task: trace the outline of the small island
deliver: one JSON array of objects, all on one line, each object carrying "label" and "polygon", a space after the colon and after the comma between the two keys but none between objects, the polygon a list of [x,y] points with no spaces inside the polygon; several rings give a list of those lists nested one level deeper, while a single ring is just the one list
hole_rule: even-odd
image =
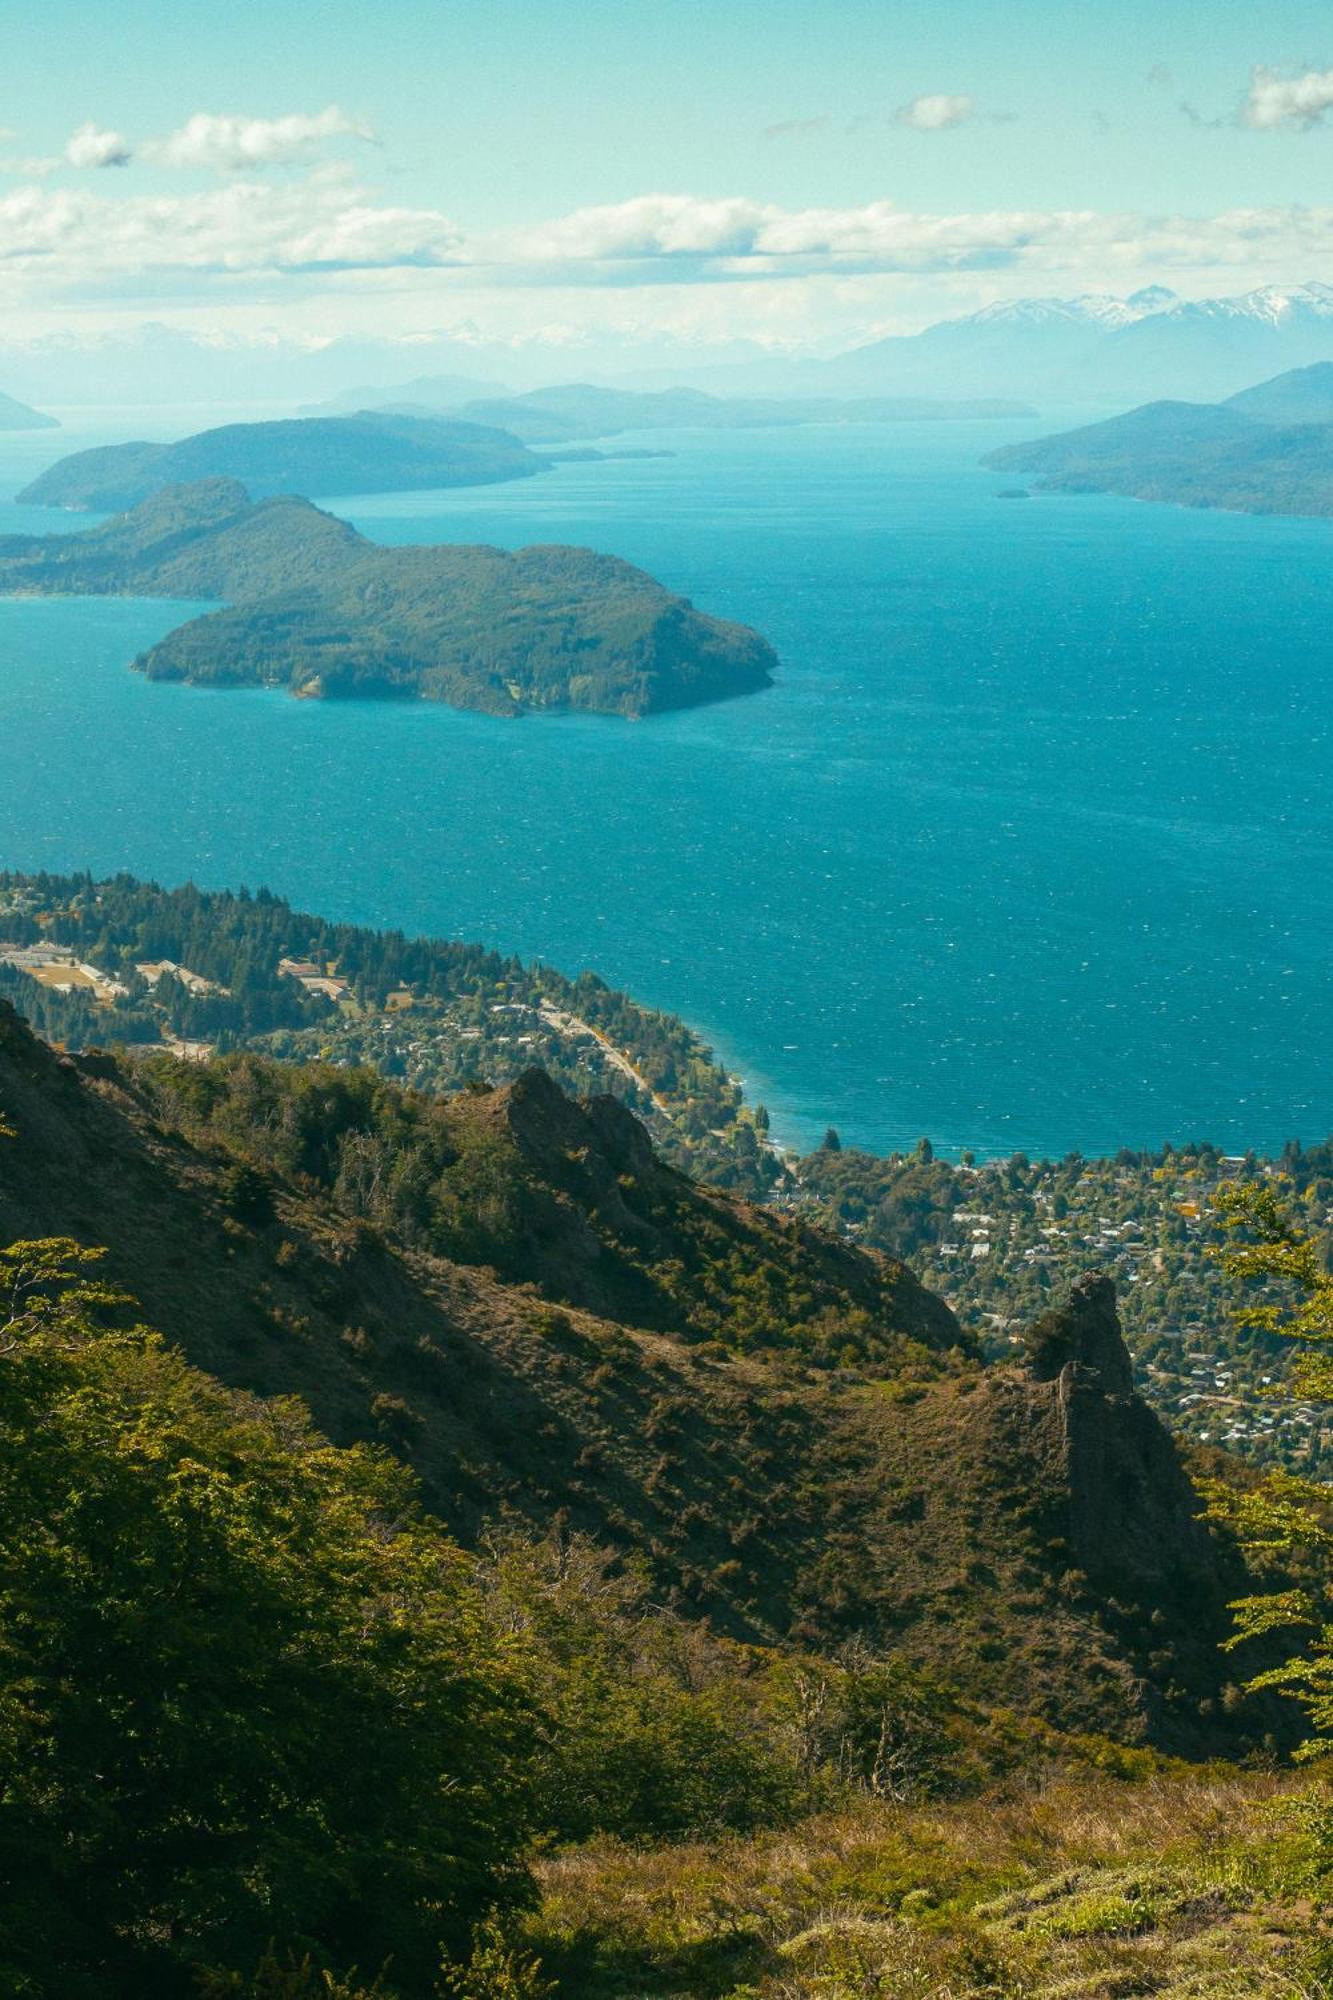
[{"label": "small island", "polygon": [[1103,422],[996,450],[982,461],[990,469],[1033,475],[1041,490],[1068,493],[1111,493],[1144,500],[1252,513],[1323,516],[1333,514],[1333,364],[1323,363],[1284,374],[1217,404],[1166,401],[1149,404]]},{"label": "small island", "polygon": [[226,607],[188,620],[132,663],[150,678],[221,687],[272,686],[305,698],[390,697],[434,701],[500,715],[572,708],[633,718],[753,693],[770,685],[776,658],[767,642],[748,627],[706,615],[630,563],[580,548],[541,545],[512,552],[485,546],[381,546],[301,497],[283,496],[255,501],[238,481],[216,478],[162,491],[125,514],[78,535],[0,537],[0,593],[126,595],[219,600]]},{"label": "small island", "polygon": [[203,431],[172,444],[133,442],[93,448],[65,456],[30,483],[17,497],[26,503],[102,513],[121,512],[169,487],[221,476],[241,481],[256,499],[283,493],[323,495],[435,489],[500,482],[533,476],[546,468],[547,461],[510,434],[489,424],[448,420],[439,416],[363,412],[345,416],[235,424]]}]

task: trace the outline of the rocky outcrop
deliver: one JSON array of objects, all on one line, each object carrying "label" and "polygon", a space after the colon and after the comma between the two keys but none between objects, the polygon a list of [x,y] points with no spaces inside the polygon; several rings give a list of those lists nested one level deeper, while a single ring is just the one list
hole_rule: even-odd
[{"label": "rocky outcrop", "polygon": [[1134,1388],[1132,1364],[1119,1324],[1113,1283],[1107,1277],[1093,1276],[1078,1282],[1060,1315],[1069,1352],[1054,1382],[1054,1415],[1060,1431],[1068,1502],[1069,1540],[1082,1569],[1113,1588],[1126,1585],[1179,1604],[1206,1591],[1220,1611],[1239,1580],[1234,1573],[1223,1574],[1217,1542],[1200,1519],[1200,1504],[1171,1435]]},{"label": "rocky outcrop", "polygon": [[[1220,1648],[1232,1625],[1228,1606],[1249,1587],[1240,1555],[1203,1518],[1202,1503],[1170,1432],[1134,1388],[1132,1362],[1120,1328],[1113,1282],[1095,1274],[1076,1283],[1066,1304],[1037,1323],[1028,1336],[1035,1418],[1051,1432],[1070,1557],[1141,1676],[1148,1733],[1169,1743],[1196,1738],[1194,1719],[1171,1713],[1184,1689],[1195,1694],[1199,1729],[1206,1736],[1228,1684],[1246,1676]],[[1281,1727],[1281,1713],[1276,1708],[1269,1720]]]},{"label": "rocky outcrop", "polygon": [[1109,1278],[1097,1274],[1077,1282],[1067,1301],[1039,1318],[1023,1337],[1033,1379],[1043,1382],[1059,1379],[1069,1368],[1079,1370],[1079,1380],[1089,1383],[1107,1395],[1130,1395],[1133,1391],[1132,1361],[1124,1341],[1117,1314],[1114,1285]]},{"label": "rocky outcrop", "polygon": [[1190,1754],[1220,1751],[1290,1728],[1285,1703],[1241,1700],[1236,1690],[1261,1661],[1222,1651],[1232,1625],[1229,1603],[1252,1587],[1237,1551],[1209,1526],[1174,1439],[1136,1391],[1109,1279],[1093,1276],[1030,1331],[1027,1366],[996,1366],[845,1404],[842,1472],[827,1514],[826,1543],[800,1609],[812,1636],[827,1644],[835,1623],[922,1658],[994,1702],[1042,1714],[1055,1724]]}]

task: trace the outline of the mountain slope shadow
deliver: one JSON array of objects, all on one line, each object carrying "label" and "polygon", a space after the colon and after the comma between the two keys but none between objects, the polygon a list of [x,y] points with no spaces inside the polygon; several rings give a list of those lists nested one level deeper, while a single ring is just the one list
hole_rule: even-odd
[{"label": "mountain slope shadow", "polygon": [[[442,1160],[486,1161],[491,1218],[475,1216],[470,1263],[419,1246],[341,1205],[318,1175],[255,1167],[276,1141],[255,1105],[283,1106],[298,1083],[347,1118],[336,1082],[246,1057],[216,1071],[57,1055],[0,1008],[0,1111],[18,1137],[0,1141],[0,1242],[52,1233],[107,1247],[106,1272],[195,1363],[256,1394],[299,1394],[335,1440],[376,1439],[415,1465],[428,1503],[468,1543],[509,1519],[543,1531],[564,1522],[648,1564],[662,1598],[741,1639],[833,1647],[852,1637],[923,1660],[976,1696],[1062,1723],[1192,1753],[1230,1747],[1276,1726],[1274,1710],[1237,1704],[1225,1687],[1246,1670],[1218,1650],[1246,1576],[1235,1554],[1198,1520],[1198,1502],[1169,1435],[1135,1393],[1108,1280],[1090,1280],[1032,1332],[1029,1368],[983,1368],[960,1342],[952,1316],[899,1267],[690,1183],[662,1164],[636,1121],[617,1106],[572,1103],[544,1078],[437,1105],[373,1080],[405,1132],[420,1117]],[[769,1306],[862,1327],[858,1365],[793,1339],[737,1353],[718,1337],[756,1279]],[[203,1089],[228,1110],[230,1138],[187,1130],[182,1107]],[[442,1224],[457,1239],[463,1179]],[[363,1161],[371,1134],[339,1125]]]}]

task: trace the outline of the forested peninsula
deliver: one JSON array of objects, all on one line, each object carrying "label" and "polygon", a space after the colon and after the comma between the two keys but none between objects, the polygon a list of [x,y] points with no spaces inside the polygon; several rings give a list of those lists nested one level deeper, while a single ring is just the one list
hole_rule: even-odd
[{"label": "forested peninsula", "polygon": [[80,451],[64,457],[25,487],[18,497],[26,503],[105,513],[126,510],[167,487],[220,476],[242,481],[256,499],[284,492],[320,495],[432,489],[502,482],[539,473],[548,463],[513,436],[491,425],[419,415],[362,412],[343,416],[237,424],[210,429],[173,443],[129,442]]},{"label": "forested peninsula", "polygon": [[1218,404],[1166,401],[1148,404],[1105,421],[999,449],[983,460],[991,469],[1033,476],[1042,491],[1111,493],[1151,501],[1252,513],[1323,516],[1333,515],[1333,363],[1287,372]]},{"label": "forested peninsula", "polygon": [[536,710],[576,709],[636,717],[756,691],[769,685],[776,655],[750,628],[708,616],[629,563],[582,549],[544,545],[511,552],[479,546],[383,547],[301,498],[289,495],[254,501],[239,481],[217,478],[169,489],[81,535],[0,538],[0,591],[12,594],[140,595],[222,600],[226,608],[186,621],[133,663],[150,678],[224,687],[284,687],[305,698],[388,697],[419,699],[509,716]]}]

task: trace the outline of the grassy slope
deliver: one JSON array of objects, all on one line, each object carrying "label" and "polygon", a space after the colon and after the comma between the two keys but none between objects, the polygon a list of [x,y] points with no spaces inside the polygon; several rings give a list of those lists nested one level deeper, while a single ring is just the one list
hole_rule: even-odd
[{"label": "grassy slope", "polygon": [[547,1969],[582,2000],[1025,2000],[1117,2000],[1117,1996],[1150,1995],[1167,2000],[1328,2000],[1329,1944],[1312,1919],[1286,1829],[1266,1809],[1296,1789],[1290,1780],[1220,1772],[1164,1774],[1136,1783],[1093,1777],[937,1806],[875,1804],[757,1840],[639,1853],[597,1846],[554,1859],[542,1869],[543,1901],[528,1929]]}]

